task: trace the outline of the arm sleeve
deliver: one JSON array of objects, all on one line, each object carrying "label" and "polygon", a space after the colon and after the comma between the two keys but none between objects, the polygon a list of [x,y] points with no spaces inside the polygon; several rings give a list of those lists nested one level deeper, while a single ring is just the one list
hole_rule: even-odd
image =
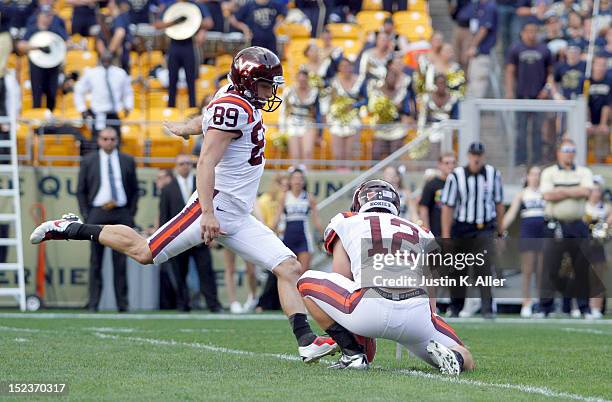
[{"label": "arm sleeve", "polygon": [[74,88],[74,100],[75,108],[81,113],[87,110],[85,99],[86,94],[91,91],[90,75],[86,71],[81,78],[77,81]]},{"label": "arm sleeve", "polygon": [[580,185],[581,187],[592,188],[594,187],[593,179],[593,175],[590,169],[586,168],[582,168],[584,169],[584,174],[582,175],[582,179]]},{"label": "arm sleeve", "polygon": [[130,77],[129,75],[125,74],[124,77],[123,93],[123,97],[122,101],[125,108],[130,111],[134,109],[134,95]]},{"label": "arm sleeve", "polygon": [[547,169],[544,169],[541,175],[540,184],[540,191],[543,195],[544,194],[554,189],[554,185],[552,181],[551,172],[550,168],[545,168]]}]

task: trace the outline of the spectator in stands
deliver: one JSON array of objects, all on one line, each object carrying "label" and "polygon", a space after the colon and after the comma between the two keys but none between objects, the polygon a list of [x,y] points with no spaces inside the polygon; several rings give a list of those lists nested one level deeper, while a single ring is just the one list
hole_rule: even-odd
[{"label": "spectator in stands", "polygon": [[129,4],[129,24],[149,24],[153,21],[151,17],[153,13],[159,6],[159,0],[126,0]]},{"label": "spectator in stands", "polygon": [[379,32],[376,38],[376,43],[374,47],[366,50],[362,53],[359,65],[359,74],[367,79],[373,78],[378,79],[385,79],[387,63],[393,58],[393,44],[389,36],[383,32]]},{"label": "spectator in stands", "polygon": [[416,222],[418,218],[416,200],[414,194],[409,189],[405,187],[403,182],[404,178],[405,166],[387,166],[383,171],[383,179],[393,185],[393,187],[397,190],[400,197],[400,205],[399,216],[412,222]]},{"label": "spectator in stands", "polygon": [[[557,150],[557,163],[543,170],[541,177],[540,190],[546,203],[545,208],[546,225],[544,229],[544,237],[548,239],[544,243],[543,271],[540,292],[540,309],[538,316],[546,316],[553,311],[553,298],[556,291],[560,291],[567,298],[576,297],[582,300],[580,309],[583,314],[588,312],[589,280],[589,263],[585,254],[586,248],[584,242],[589,236],[589,230],[583,219],[585,212],[585,205],[593,185],[592,173],[590,169],[575,164],[576,145],[573,141],[566,138],[561,141]],[[562,261],[565,253],[569,254],[572,263],[573,283],[569,286],[568,276],[562,273]]]},{"label": "spectator in stands", "polygon": [[304,68],[298,71],[296,82],[287,89],[283,94],[284,101],[281,105],[280,118],[280,129],[285,132],[289,138],[289,157],[293,160],[312,160],[315,142],[318,131],[315,125],[319,116],[319,89],[310,85],[309,80],[308,73]]},{"label": "spectator in stands", "polygon": [[570,38],[575,37],[581,37],[584,31],[583,20],[580,14],[577,12],[570,11],[568,15],[567,22],[564,28],[564,32],[565,38],[569,40]]},{"label": "spectator in stands", "polygon": [[427,64],[424,71],[422,69],[416,76],[415,84],[416,92],[420,94],[436,90],[435,79],[437,74],[441,74],[445,75],[448,88],[451,94],[458,98],[463,98],[465,91],[466,80],[464,71],[459,64],[455,60],[455,54],[452,46],[448,43],[444,43],[441,48],[437,57],[433,58],[431,63]]},{"label": "spectator in stands", "polygon": [[[285,192],[289,190],[288,178],[286,175],[278,173],[274,177],[267,191],[259,197],[257,203],[259,207],[263,223],[270,228],[273,228],[277,214],[277,212],[280,207],[280,200]],[[276,276],[270,272],[266,270],[267,279],[260,296],[256,308],[256,312],[261,312],[265,310],[280,310],[280,302],[278,293]],[[277,233],[284,232],[285,222],[280,222],[277,228]]]},{"label": "spectator in stands", "polygon": [[[94,68],[87,69],[75,85],[74,94],[74,101],[76,110],[82,114],[84,119],[93,114],[94,121],[91,129],[95,140],[98,131],[105,127],[113,127],[120,134],[120,117],[118,113],[123,111],[125,117],[134,109],[134,97],[130,78],[124,70],[112,64],[113,55],[108,52],[101,55],[100,64]],[[91,109],[87,110],[86,95],[91,95]]]},{"label": "spectator in stands", "polygon": [[598,54],[598,56],[603,57],[607,59],[607,67],[608,69],[612,69],[612,27],[606,31],[606,35],[605,37],[606,39],[605,44]]},{"label": "spectator in stands", "polygon": [[329,22],[340,23],[355,23],[355,17],[361,10],[362,4],[362,0],[333,0],[333,10],[329,17]]},{"label": "spectator in stands", "polygon": [[[54,111],[57,92],[60,66],[49,68],[38,67],[29,60],[30,78],[32,92],[33,108],[41,108],[43,95],[45,96],[47,109]],[[21,39],[17,45],[19,51],[24,54],[35,48],[28,43],[29,39],[36,33],[42,31],[50,31],[58,35],[67,42],[68,36],[67,32],[58,25],[52,25],[53,17],[53,12],[51,8],[44,8],[37,14],[36,24],[28,27],[22,41]],[[39,49],[43,51],[51,51],[45,47]]]},{"label": "spectator in stands", "polygon": [[377,32],[373,32],[368,35],[366,44],[364,46],[363,50],[375,47],[376,43],[378,32],[383,32],[388,35],[392,43],[391,46],[394,52],[400,52],[403,54],[407,51],[409,45],[407,39],[396,31],[393,19],[392,17],[386,17],[380,30]]},{"label": "spectator in stands", "polygon": [[[20,116],[22,102],[20,86],[15,76],[14,70],[7,70],[3,76],[0,76],[0,116],[6,116],[12,119],[16,119]],[[7,133],[11,127],[3,124],[0,128],[0,132]],[[4,147],[2,148],[6,149],[8,148]]]},{"label": "spectator in stands", "polygon": [[[552,58],[550,52],[544,43],[538,42],[537,37],[538,26],[534,23],[528,23],[523,28],[521,34],[521,41],[514,44],[510,49],[507,56],[505,78],[506,97],[520,99],[545,99],[549,96],[545,86],[549,79],[552,69]],[[541,157],[543,117],[541,113],[523,112],[517,112],[516,164],[538,163]],[[528,161],[527,140],[531,134],[531,160]],[[532,131],[528,131],[528,121],[532,119]]]},{"label": "spectator in stands", "polygon": [[[196,50],[194,46],[194,41],[198,46],[204,43],[206,35],[206,31],[213,27],[213,21],[206,5],[202,3],[195,3],[199,7],[202,18],[200,29],[193,37],[183,40],[179,40],[171,39],[167,53],[167,61],[169,77],[168,98],[168,107],[172,108],[176,107],[177,86],[179,79],[179,69],[184,69],[188,92],[188,102],[190,108],[196,107],[196,82],[198,75],[198,67],[199,63],[196,57]],[[180,18],[174,21],[163,22],[163,13],[154,25],[158,29],[164,29],[170,26],[175,25]],[[169,6],[175,2],[173,1],[166,6]],[[189,0],[176,0],[178,2]]]},{"label": "spectator in stands", "polygon": [[96,17],[96,12],[98,5],[98,0],[66,0],[66,3],[74,7],[73,8],[71,27],[71,35],[78,34],[84,37],[91,36],[93,32],[96,32],[98,24]]},{"label": "spectator in stands", "polygon": [[119,61],[118,65],[125,70],[128,75],[130,72],[130,53],[132,46],[132,35],[129,27],[130,23],[129,16],[129,4],[122,0],[119,4],[113,3],[109,4],[110,15],[108,19],[103,19],[100,24],[100,31],[96,39],[96,48],[99,54],[101,55],[107,52],[111,53],[115,59]]},{"label": "spectator in stands", "polygon": [[276,27],[283,21],[287,14],[287,6],[277,0],[250,0],[236,11],[237,12],[229,17],[230,24],[240,30],[244,34],[246,38],[251,40],[251,46],[260,46],[268,49],[277,54],[277,40],[275,32]]},{"label": "spectator in stands", "polygon": [[516,13],[519,18],[520,26],[524,26],[528,23],[532,23],[537,25],[541,25],[544,22],[549,5],[549,1],[535,0],[518,0]]},{"label": "spectator in stands", "polygon": [[[100,131],[97,139],[100,150],[89,154],[81,161],[78,179],[77,196],[81,215],[87,224],[121,224],[133,227],[139,195],[135,161],[133,157],[119,152],[117,148],[118,137],[114,128],[109,127]],[[97,311],[102,289],[102,263],[104,247],[97,243],[91,242],[91,264],[89,282],[89,300],[88,307],[90,311]],[[115,295],[118,309],[121,313],[128,310],[126,263],[126,256],[113,251],[113,272]]]},{"label": "spectator in stands", "polygon": [[52,19],[51,26],[58,26],[62,29],[67,32],[65,21],[53,11],[53,6],[54,0],[37,0],[37,7],[27,18],[26,23],[26,27],[28,27],[36,24],[38,13],[42,10],[52,10],[53,15]]},{"label": "spectator in stands", "polygon": [[239,314],[252,311],[256,308],[258,301],[256,297],[257,291],[257,287],[256,268],[254,264],[248,261],[245,261],[245,272],[246,280],[249,292],[244,305],[238,302],[236,294],[236,282],[235,278],[236,270],[236,254],[228,249],[224,249],[224,281],[227,292],[227,296],[230,307],[230,313],[235,314]]},{"label": "spectator in stands", "polygon": [[552,16],[547,17],[545,25],[545,35],[543,39],[554,58],[555,61],[558,61],[563,55],[567,48],[568,43],[564,36],[559,18],[555,15],[550,15]]},{"label": "spectator in stands", "polygon": [[[217,297],[217,285],[212,263],[212,259],[209,247],[203,243],[178,255],[170,260],[176,282],[176,299],[177,309],[184,312],[191,311],[189,290],[187,284],[187,277],[190,259],[194,259],[200,282],[200,290],[205,299],[208,309],[212,312],[221,312],[221,305]],[[193,170],[193,162],[190,155],[181,154],[176,156],[175,174],[168,185],[164,186],[160,194],[159,213],[160,225],[164,225],[180,213],[189,201],[195,189],[196,182]]]},{"label": "spectator in stands", "polygon": [[508,49],[518,38],[520,29],[518,16],[516,14],[517,4],[516,0],[496,0],[498,14],[499,30],[500,36],[499,34],[501,49]]},{"label": "spectator in stands", "polygon": [[408,132],[407,125],[415,121],[411,115],[410,105],[411,101],[410,80],[403,72],[403,62],[399,56],[388,62],[386,68],[387,72],[384,79],[370,79],[367,84],[367,90],[368,110],[371,124],[382,125],[384,127],[375,127],[374,136],[372,155],[372,160],[382,160],[401,147]]},{"label": "spectator in stands", "polygon": [[528,170],[523,189],[517,193],[504,217],[502,230],[507,231],[515,219],[520,215],[520,238],[519,247],[521,255],[522,293],[522,308],[520,314],[524,319],[532,316],[532,300],[530,292],[532,277],[535,273],[537,287],[539,290],[542,270],[542,250],[543,244],[541,240],[544,234],[544,208],[545,202],[539,188],[541,169],[537,166],[532,166]]},{"label": "spectator in stands", "polygon": [[406,0],[383,0],[383,10],[392,13],[399,11],[407,10],[408,6],[408,1]]},{"label": "spectator in stands", "polygon": [[610,129],[612,122],[612,70],[607,70],[607,60],[603,57],[598,56],[593,59],[591,82],[589,87],[588,100],[589,118],[587,132],[591,138],[596,162],[601,163],[605,162],[610,155]]},{"label": "spectator in stands", "polygon": [[301,265],[303,272],[310,269],[310,264],[311,256],[314,251],[314,244],[312,236],[311,221],[318,233],[318,238],[322,238],[324,228],[321,224],[314,196],[307,191],[305,172],[304,167],[291,167],[289,170],[289,187],[279,200],[279,206],[274,224],[272,229],[276,231],[283,216],[286,223],[282,241],[297,257]]},{"label": "spectator in stands", "polygon": [[466,71],[468,64],[468,50],[472,40],[472,35],[469,28],[472,9],[470,5],[471,0],[448,0],[449,6],[449,10],[451,17],[455,23],[455,27],[453,35],[453,45],[455,53],[458,57],[458,61],[462,69]]},{"label": "spectator in stands", "polygon": [[580,59],[581,55],[580,48],[573,46],[569,46],[566,52],[566,60],[563,62],[558,62],[554,67],[554,79],[552,82],[552,91],[554,99],[575,99],[582,93],[585,75],[586,63]]},{"label": "spectator in stands", "polygon": [[12,1],[10,13],[10,19],[11,17],[10,25],[15,37],[21,40],[24,36],[28,26],[28,20],[31,15],[35,13],[35,11],[38,6],[38,2],[35,0],[23,0],[19,1]]},{"label": "spectator in stands", "polygon": [[8,59],[13,49],[13,41],[10,32],[10,19],[12,11],[12,3],[0,2],[0,78],[5,75]]},{"label": "spectator in stands", "polygon": [[548,10],[547,15],[553,15],[559,18],[563,26],[566,26],[568,23],[568,19],[570,12],[581,13],[579,2],[572,0],[563,0],[551,4]]},{"label": "spectator in stands", "polygon": [[338,73],[330,82],[327,94],[321,101],[321,113],[329,127],[332,139],[332,154],[335,161],[342,161],[353,159],[353,147],[360,130],[361,122],[359,111],[361,107],[367,103],[366,97],[365,78],[354,73],[353,63],[348,58],[342,58],[339,63]]},{"label": "spectator in stands", "polygon": [[320,1],[316,0],[295,0],[295,7],[301,11],[307,17],[310,22],[311,26],[311,36],[314,38],[320,36],[323,30],[325,23],[326,18],[327,10],[325,2]]},{"label": "spectator in stands", "polygon": [[419,201],[418,212],[422,227],[428,228],[436,237],[441,237],[441,216],[442,204],[441,199],[442,191],[444,187],[446,179],[455,167],[456,162],[454,154],[450,152],[439,155],[438,163],[438,174],[433,178],[426,182],[422,191],[421,196]]},{"label": "spectator in stands", "polygon": [[487,93],[489,78],[492,68],[492,61],[490,53],[493,51],[496,43],[498,25],[497,18],[497,9],[495,3],[490,0],[480,0],[476,3],[472,3],[473,15],[470,29],[473,34],[471,45],[468,50],[468,82],[467,95],[474,98],[484,98]]}]

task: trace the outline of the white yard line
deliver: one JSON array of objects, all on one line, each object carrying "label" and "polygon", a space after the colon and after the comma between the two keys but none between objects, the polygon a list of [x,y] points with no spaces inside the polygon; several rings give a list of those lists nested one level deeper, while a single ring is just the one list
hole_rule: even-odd
[{"label": "white yard line", "polygon": [[0,326],[0,332],[17,332],[34,333],[38,333],[42,331],[38,329],[24,328],[14,327]]},{"label": "white yard line", "polygon": [[[544,387],[533,386],[517,384],[499,383],[491,383],[475,380],[446,376],[414,370],[400,370],[389,370],[395,373],[445,382],[485,388],[491,388],[506,389],[553,398],[562,398],[580,401],[597,402],[607,402],[604,399],[557,391]],[[298,356],[282,354],[267,353],[263,353],[227,348],[213,345],[194,342],[184,342],[172,340],[167,340],[126,336],[111,335],[103,333],[94,333],[95,336],[102,339],[108,339],[118,341],[126,341],[157,346],[175,346],[193,348],[212,352],[245,356],[258,357],[268,357],[288,361],[295,361],[302,362]],[[385,370],[385,368],[378,366],[373,367]]]},{"label": "white yard line", "polygon": [[612,335],[612,332],[608,332],[595,329],[587,328],[575,328],[565,327],[560,329],[565,332],[581,333],[584,333],[602,335]]},{"label": "white yard line", "polygon": [[[74,319],[115,320],[225,320],[229,321],[252,320],[274,321],[281,320],[286,320],[286,316],[279,314],[192,314],[160,314],[154,313],[150,314],[128,313],[126,314],[104,313],[0,313],[0,318],[22,318],[45,319],[59,319],[63,318]],[[612,319],[608,319],[593,321],[577,319],[553,318],[545,319],[499,318],[492,320],[488,320],[480,318],[456,318],[454,319],[441,317],[450,323],[489,324],[505,324],[544,325],[571,324],[591,326],[596,325],[612,325]]]}]

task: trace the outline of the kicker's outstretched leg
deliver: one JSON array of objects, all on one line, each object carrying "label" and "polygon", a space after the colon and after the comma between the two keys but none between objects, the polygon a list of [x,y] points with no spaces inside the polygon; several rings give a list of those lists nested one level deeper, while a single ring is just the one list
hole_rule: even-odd
[{"label": "kicker's outstretched leg", "polygon": [[140,235],[133,229],[124,225],[103,225],[83,224],[77,216],[73,214],[68,214],[57,220],[44,222],[34,230],[30,237],[31,244],[37,244],[49,240],[87,240],[99,243],[132,258],[141,264],[150,264],[154,261],[146,239]]}]

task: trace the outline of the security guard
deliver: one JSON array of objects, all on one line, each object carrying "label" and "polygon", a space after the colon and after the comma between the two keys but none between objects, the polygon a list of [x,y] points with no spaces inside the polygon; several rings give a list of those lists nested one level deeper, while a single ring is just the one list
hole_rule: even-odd
[{"label": "security guard", "polygon": [[[561,292],[564,297],[577,297],[583,314],[587,313],[589,292],[589,263],[584,251],[588,249],[586,245],[589,237],[589,230],[587,225],[582,219],[585,213],[585,207],[587,199],[593,186],[593,176],[591,170],[585,167],[575,165],[574,161],[576,150],[575,143],[569,139],[563,139],[557,150],[557,164],[544,169],[541,176],[540,190],[546,203],[545,212],[546,225],[544,231],[546,239],[544,244],[543,271],[540,291],[541,295],[539,315],[544,317],[553,311],[553,298],[556,290]],[[570,280],[566,275],[562,277],[561,268],[565,252],[569,254],[572,264],[574,279]]]},{"label": "security guard", "polygon": [[[195,84],[198,72],[198,63],[196,55],[196,50],[194,46],[194,38],[198,45],[202,44],[205,39],[205,32],[213,27],[214,24],[208,9],[205,4],[188,1],[197,5],[200,9],[202,16],[202,22],[199,30],[194,37],[182,40],[171,39],[167,55],[167,64],[169,72],[169,92],[168,107],[176,107],[176,101],[177,85],[179,77],[179,71],[181,67],[184,69],[188,89],[189,103],[189,108],[196,107],[196,89]],[[184,17],[166,23],[162,21],[163,17],[163,12],[159,19],[154,26],[158,29],[164,29],[181,22]],[[174,1],[167,4],[166,11],[174,2]],[[176,2],[187,2],[187,0],[177,0]]]}]

